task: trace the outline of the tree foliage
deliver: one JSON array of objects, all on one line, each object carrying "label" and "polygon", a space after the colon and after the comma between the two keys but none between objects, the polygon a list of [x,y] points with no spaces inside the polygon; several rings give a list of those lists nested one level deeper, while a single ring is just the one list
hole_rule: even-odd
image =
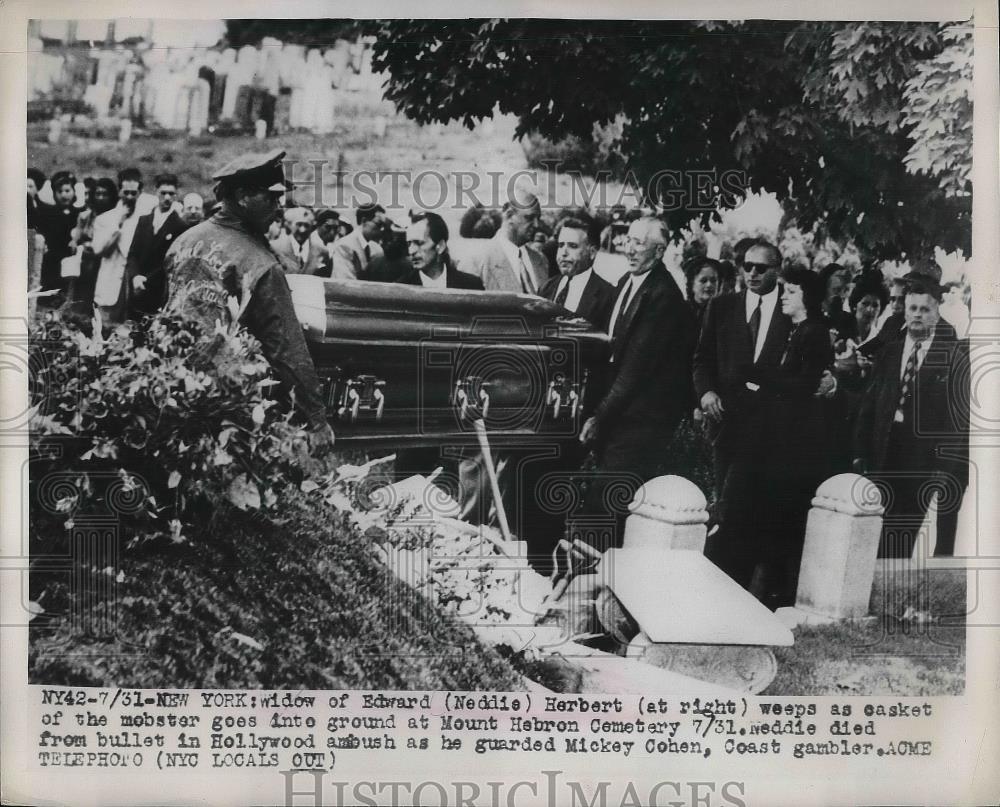
[{"label": "tree foliage", "polygon": [[[721,22],[532,20],[388,20],[371,23],[366,30],[376,36],[373,66],[388,73],[386,94],[406,116],[423,123],[459,120],[470,126],[498,111],[518,116],[517,137],[537,133],[549,138],[590,137],[594,127],[625,116],[620,146],[628,161],[624,172],[644,185],[661,170],[743,170],[750,190],[774,192],[801,227],[840,239],[854,239],[873,257],[928,253],[936,246],[969,252],[971,201],[969,177],[971,28],[924,22],[806,22],[759,20]],[[694,209],[689,200],[667,211],[669,222],[679,229],[695,215],[707,220],[711,213]]]},{"label": "tree foliage", "polygon": [[248,44],[257,46],[265,37],[272,37],[284,42],[319,47],[331,47],[338,38],[349,38],[357,35],[356,21],[343,19],[231,19],[226,21],[226,37],[230,46],[237,47]]}]

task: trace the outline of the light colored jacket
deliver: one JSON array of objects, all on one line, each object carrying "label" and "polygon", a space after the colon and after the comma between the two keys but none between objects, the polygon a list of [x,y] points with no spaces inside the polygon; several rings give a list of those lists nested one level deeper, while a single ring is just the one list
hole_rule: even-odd
[{"label": "light colored jacket", "polygon": [[[512,265],[501,242],[503,236],[499,233],[488,241],[483,249],[471,254],[462,261],[459,267],[462,271],[481,277],[485,290],[524,293],[520,272]],[[527,267],[532,276],[536,293],[548,279],[548,265],[544,256],[529,245],[520,251],[527,259]]]}]

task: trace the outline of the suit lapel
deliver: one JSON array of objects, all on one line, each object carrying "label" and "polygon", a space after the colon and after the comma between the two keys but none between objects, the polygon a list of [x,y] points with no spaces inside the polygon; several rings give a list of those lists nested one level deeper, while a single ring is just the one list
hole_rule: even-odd
[{"label": "suit lapel", "polygon": [[884,348],[883,353],[886,370],[885,375],[886,380],[884,389],[887,402],[894,411],[898,403],[901,391],[900,381],[902,355],[905,343],[903,339],[892,342]]},{"label": "suit lapel", "polygon": [[738,296],[732,309],[731,329],[740,350],[749,363],[753,363],[754,347],[751,340],[750,330],[746,316],[747,294],[745,289]]},{"label": "suit lapel", "polygon": [[789,328],[789,321],[780,308],[780,302],[776,302],[758,361],[763,361],[767,363],[779,364],[788,338]]},{"label": "suit lapel", "polygon": [[576,313],[579,316],[589,320],[596,303],[596,275],[591,268],[591,276],[589,277],[581,296]]},{"label": "suit lapel", "polygon": [[646,278],[638,290],[633,293],[620,322],[615,331],[614,339],[617,345],[623,343],[633,323],[637,313],[641,308],[646,297],[650,294],[656,283],[660,282],[657,270],[652,268],[650,277]]}]

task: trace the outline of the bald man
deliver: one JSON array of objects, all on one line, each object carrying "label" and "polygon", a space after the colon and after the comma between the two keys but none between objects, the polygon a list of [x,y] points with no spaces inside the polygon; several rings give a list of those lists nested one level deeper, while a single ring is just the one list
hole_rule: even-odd
[{"label": "bald man", "polygon": [[548,263],[545,257],[530,245],[540,222],[541,212],[539,201],[531,191],[523,188],[515,188],[502,211],[502,223],[494,237],[488,241],[485,249],[468,257],[459,267],[464,271],[481,278],[486,290],[511,292],[538,295],[541,288],[549,278]]}]

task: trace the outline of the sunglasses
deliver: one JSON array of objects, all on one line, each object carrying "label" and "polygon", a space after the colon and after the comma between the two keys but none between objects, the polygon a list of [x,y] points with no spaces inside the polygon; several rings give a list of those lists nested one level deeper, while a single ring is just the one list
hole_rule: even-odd
[{"label": "sunglasses", "polygon": [[763,274],[770,270],[777,268],[775,265],[766,263],[743,262],[743,269],[749,273],[758,273]]}]

